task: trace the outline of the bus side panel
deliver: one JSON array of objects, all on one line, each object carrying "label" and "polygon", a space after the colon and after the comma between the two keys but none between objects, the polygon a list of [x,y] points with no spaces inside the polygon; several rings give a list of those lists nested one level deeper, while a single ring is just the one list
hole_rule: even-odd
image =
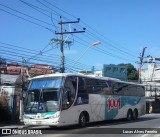
[{"label": "bus side panel", "polygon": [[91,111],[90,113],[90,108],[89,104],[80,104],[82,105],[78,105],[74,106],[74,105],[69,108],[65,110],[62,110],[60,116],[60,126],[71,125],[77,124],[79,123],[79,119],[80,113],[83,111],[87,111],[90,115]]},{"label": "bus side panel", "polygon": [[142,97],[139,103],[140,107],[139,112],[139,116],[145,115],[146,113],[146,98],[144,97]]},{"label": "bus side panel", "polygon": [[106,107],[105,116],[105,120],[109,120],[116,119],[125,118],[127,117],[127,113],[129,109],[132,109],[132,111],[136,108],[138,109],[139,115],[139,116],[145,114],[141,112],[143,111],[144,113],[144,107],[145,109],[144,104],[145,102],[143,98],[139,97],[119,96],[107,96],[106,99],[106,105],[105,109]]},{"label": "bus side panel", "polygon": [[[106,98],[105,105],[105,120],[109,120],[116,119],[114,118],[118,115],[120,108],[121,110],[121,106],[123,106],[125,102],[125,98],[121,98],[120,96],[114,96],[108,95],[110,96],[106,96],[105,100]],[[122,116],[117,117],[119,118]]]},{"label": "bus side panel", "polygon": [[96,94],[89,94],[88,100],[88,104],[84,104],[82,98],[82,104],[75,103],[74,105],[69,108],[65,110],[63,110],[61,111],[60,120],[60,124],[61,126],[66,125],[78,124],[79,120],[79,115],[80,117],[81,112],[85,111],[86,112],[89,114],[89,122],[101,121],[105,120],[105,96]]},{"label": "bus side panel", "polygon": [[90,94],[89,97],[90,115],[89,113],[90,117],[90,122],[98,121],[102,121],[105,120],[105,96],[103,95],[94,94]]},{"label": "bus side panel", "polygon": [[136,108],[138,109],[139,115],[140,116],[144,114],[145,114],[145,98],[143,97],[138,97],[111,95],[103,95],[93,94],[89,94],[89,104],[83,104],[75,105],[71,107],[68,109],[64,110],[61,112],[60,121],[60,126],[76,124],[78,124],[79,120],[80,113],[84,111],[86,111],[89,115],[89,122],[101,121],[106,120],[118,119],[127,117],[127,113],[128,109],[132,109],[132,111]]}]

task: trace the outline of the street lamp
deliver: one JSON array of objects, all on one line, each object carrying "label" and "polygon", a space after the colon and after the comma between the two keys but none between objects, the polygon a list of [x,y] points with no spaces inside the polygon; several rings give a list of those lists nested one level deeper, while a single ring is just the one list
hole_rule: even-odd
[{"label": "street lamp", "polygon": [[69,72],[71,68],[75,66],[75,65],[84,55],[92,46],[96,46],[102,43],[100,41],[96,41],[98,42],[95,42],[90,45],[84,50],[80,56],[81,57],[78,57],[70,67]]}]

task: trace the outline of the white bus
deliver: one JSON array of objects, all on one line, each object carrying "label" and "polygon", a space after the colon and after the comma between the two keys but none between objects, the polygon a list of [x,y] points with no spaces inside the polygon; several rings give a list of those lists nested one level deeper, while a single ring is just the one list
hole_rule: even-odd
[{"label": "white bus", "polygon": [[127,82],[124,82],[117,79],[101,77],[95,77],[76,74],[67,74],[64,73],[60,74],[53,74],[38,76],[33,78],[30,82],[28,89],[25,103],[24,118],[24,125],[41,125],[56,126],[58,127],[62,126],[79,124],[81,126],[86,126],[86,124],[92,122],[108,120],[126,118],[129,120],[136,119],[140,116],[145,114],[146,105],[145,98],[145,93],[144,86]]}]

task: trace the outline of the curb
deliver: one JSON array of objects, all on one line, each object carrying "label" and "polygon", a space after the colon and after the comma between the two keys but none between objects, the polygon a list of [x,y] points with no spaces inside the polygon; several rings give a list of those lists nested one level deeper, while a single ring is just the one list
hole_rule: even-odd
[{"label": "curb", "polygon": [[11,129],[20,129],[29,127],[25,125],[19,126],[9,126],[5,125],[7,126],[1,126],[0,129],[8,129],[6,128]]}]

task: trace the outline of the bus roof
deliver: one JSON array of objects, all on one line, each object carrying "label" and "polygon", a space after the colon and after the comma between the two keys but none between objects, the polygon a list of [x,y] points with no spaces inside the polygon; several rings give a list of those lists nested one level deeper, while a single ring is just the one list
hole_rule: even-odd
[{"label": "bus roof", "polygon": [[53,74],[49,74],[36,76],[32,78],[30,78],[30,80],[35,79],[47,78],[54,77],[63,77],[72,76],[76,76],[85,77],[98,79],[105,80],[120,81],[122,80],[114,78],[108,77],[100,77],[93,75],[87,75],[81,74],[67,73],[55,73]]},{"label": "bus roof", "polygon": [[82,77],[91,78],[103,80],[108,80],[117,82],[122,83],[130,84],[135,85],[144,86],[142,84],[136,83],[131,82],[123,81],[119,79],[108,77],[100,77],[93,75],[86,75],[82,74],[68,73],[56,73],[52,74],[49,74],[36,76],[32,78],[30,78],[30,80],[35,79],[47,78],[54,77],[61,77],[74,76],[78,76]]}]

